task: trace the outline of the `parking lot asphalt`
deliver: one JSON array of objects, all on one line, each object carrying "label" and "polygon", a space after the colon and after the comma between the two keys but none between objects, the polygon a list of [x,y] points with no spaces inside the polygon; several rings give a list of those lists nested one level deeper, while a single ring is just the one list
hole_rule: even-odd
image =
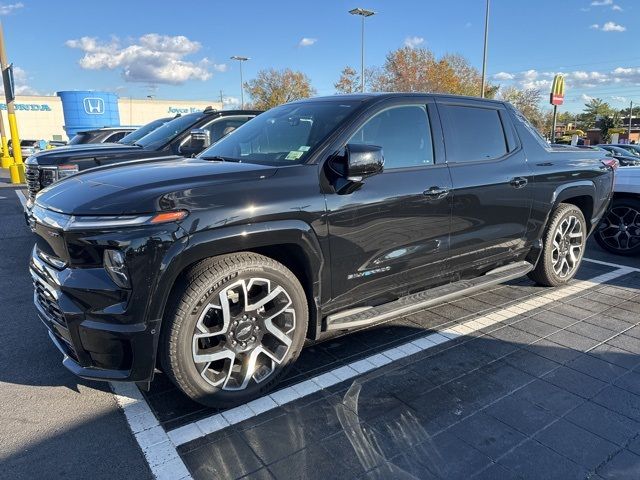
[{"label": "parking lot asphalt", "polygon": [[587,256],[605,263],[584,262],[576,279],[567,287],[549,290],[522,279],[370,329],[307,347],[276,393],[228,411],[209,410],[187,399],[161,374],[143,396],[133,386],[122,386],[116,400],[107,385],[76,379],[60,365],[61,356],[50,343],[31,303],[31,284],[26,266],[32,243],[13,189],[0,187],[0,239],[5,260],[0,276],[0,316],[6,328],[0,338],[0,424],[0,475],[4,478],[152,478],[299,478],[444,478],[640,479],[640,259],[609,256],[590,243]]}]

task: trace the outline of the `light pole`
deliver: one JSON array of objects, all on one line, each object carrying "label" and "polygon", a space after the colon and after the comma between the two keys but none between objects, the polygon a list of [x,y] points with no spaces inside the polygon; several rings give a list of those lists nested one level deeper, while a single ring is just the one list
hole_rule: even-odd
[{"label": "light pole", "polygon": [[628,134],[628,143],[631,143],[631,131],[632,123],[633,105],[633,101],[631,101],[630,104],[629,115]]},{"label": "light pole", "polygon": [[241,56],[237,56],[233,55],[235,56],[230,57],[230,59],[239,61],[240,71],[240,75],[241,97],[241,109],[244,109],[244,105],[243,84],[243,77],[242,66],[243,62],[250,60],[250,58],[248,57]]},{"label": "light pole", "polygon": [[364,59],[365,43],[365,18],[371,16],[376,15],[374,11],[361,8],[354,8],[348,12],[353,15],[358,15],[362,17],[361,30],[361,92],[365,92],[365,63]]},{"label": "light pole", "polygon": [[484,39],[483,58],[482,72],[481,85],[481,98],[485,97],[486,71],[487,56],[488,40],[489,16],[490,0],[486,0],[485,23]]}]

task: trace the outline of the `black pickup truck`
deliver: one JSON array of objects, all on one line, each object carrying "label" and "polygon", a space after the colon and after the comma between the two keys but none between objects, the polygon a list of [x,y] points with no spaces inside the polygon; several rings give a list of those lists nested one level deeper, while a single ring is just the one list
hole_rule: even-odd
[{"label": "black pickup truck", "polygon": [[226,134],[260,113],[259,111],[241,110],[218,111],[207,107],[204,111],[183,115],[150,130],[141,138],[137,138],[135,142],[78,144],[39,152],[27,158],[25,162],[27,187],[31,203],[39,190],[55,182],[89,168],[127,161],[177,155],[190,156],[197,154]]},{"label": "black pickup truck", "polygon": [[33,210],[37,240],[29,265],[35,287],[35,304],[52,340],[64,354],[64,365],[79,376],[94,379],[132,381],[148,386],[158,365],[189,397],[208,405],[229,407],[270,391],[301,352],[304,343],[380,323],[525,274],[544,286],[562,286],[576,274],[588,239],[611,200],[616,161],[596,151],[552,149],[514,108],[504,102],[431,94],[364,94],[311,99],[282,105],[256,117],[194,158],[101,167],[69,178],[40,192]]}]

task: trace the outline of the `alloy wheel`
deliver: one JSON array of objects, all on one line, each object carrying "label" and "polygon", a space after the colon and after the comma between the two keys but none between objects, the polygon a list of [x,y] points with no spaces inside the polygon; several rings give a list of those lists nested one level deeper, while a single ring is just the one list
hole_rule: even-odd
[{"label": "alloy wheel", "polygon": [[202,378],[210,384],[223,390],[245,390],[251,382],[261,383],[271,376],[286,357],[293,342],[293,335],[296,325],[296,317],[291,298],[285,289],[271,280],[260,278],[251,278],[238,280],[222,289],[217,296],[206,305],[200,315],[193,335],[192,350],[194,363]]},{"label": "alloy wheel", "polygon": [[603,219],[599,228],[599,235],[601,240],[612,249],[620,251],[626,251],[637,247],[640,243],[640,212],[634,208],[627,206],[619,206],[611,209]]},{"label": "alloy wheel", "polygon": [[573,215],[569,215],[560,222],[554,233],[553,239],[552,262],[554,273],[562,279],[573,274],[580,262],[582,254],[584,241],[582,224],[578,218]]}]

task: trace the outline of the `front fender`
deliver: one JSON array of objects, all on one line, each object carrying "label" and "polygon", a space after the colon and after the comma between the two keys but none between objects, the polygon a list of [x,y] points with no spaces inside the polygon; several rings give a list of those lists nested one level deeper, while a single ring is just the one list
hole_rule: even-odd
[{"label": "front fender", "polygon": [[165,267],[157,279],[152,298],[159,299],[150,307],[148,319],[161,319],[173,286],[177,278],[187,267],[207,258],[234,252],[244,251],[263,247],[294,244],[300,247],[304,253],[310,278],[313,298],[316,308],[319,307],[320,298],[321,274],[324,263],[324,257],[317,237],[311,226],[300,220],[281,220],[219,228],[197,232],[189,236],[184,248],[168,251],[163,263]]}]

